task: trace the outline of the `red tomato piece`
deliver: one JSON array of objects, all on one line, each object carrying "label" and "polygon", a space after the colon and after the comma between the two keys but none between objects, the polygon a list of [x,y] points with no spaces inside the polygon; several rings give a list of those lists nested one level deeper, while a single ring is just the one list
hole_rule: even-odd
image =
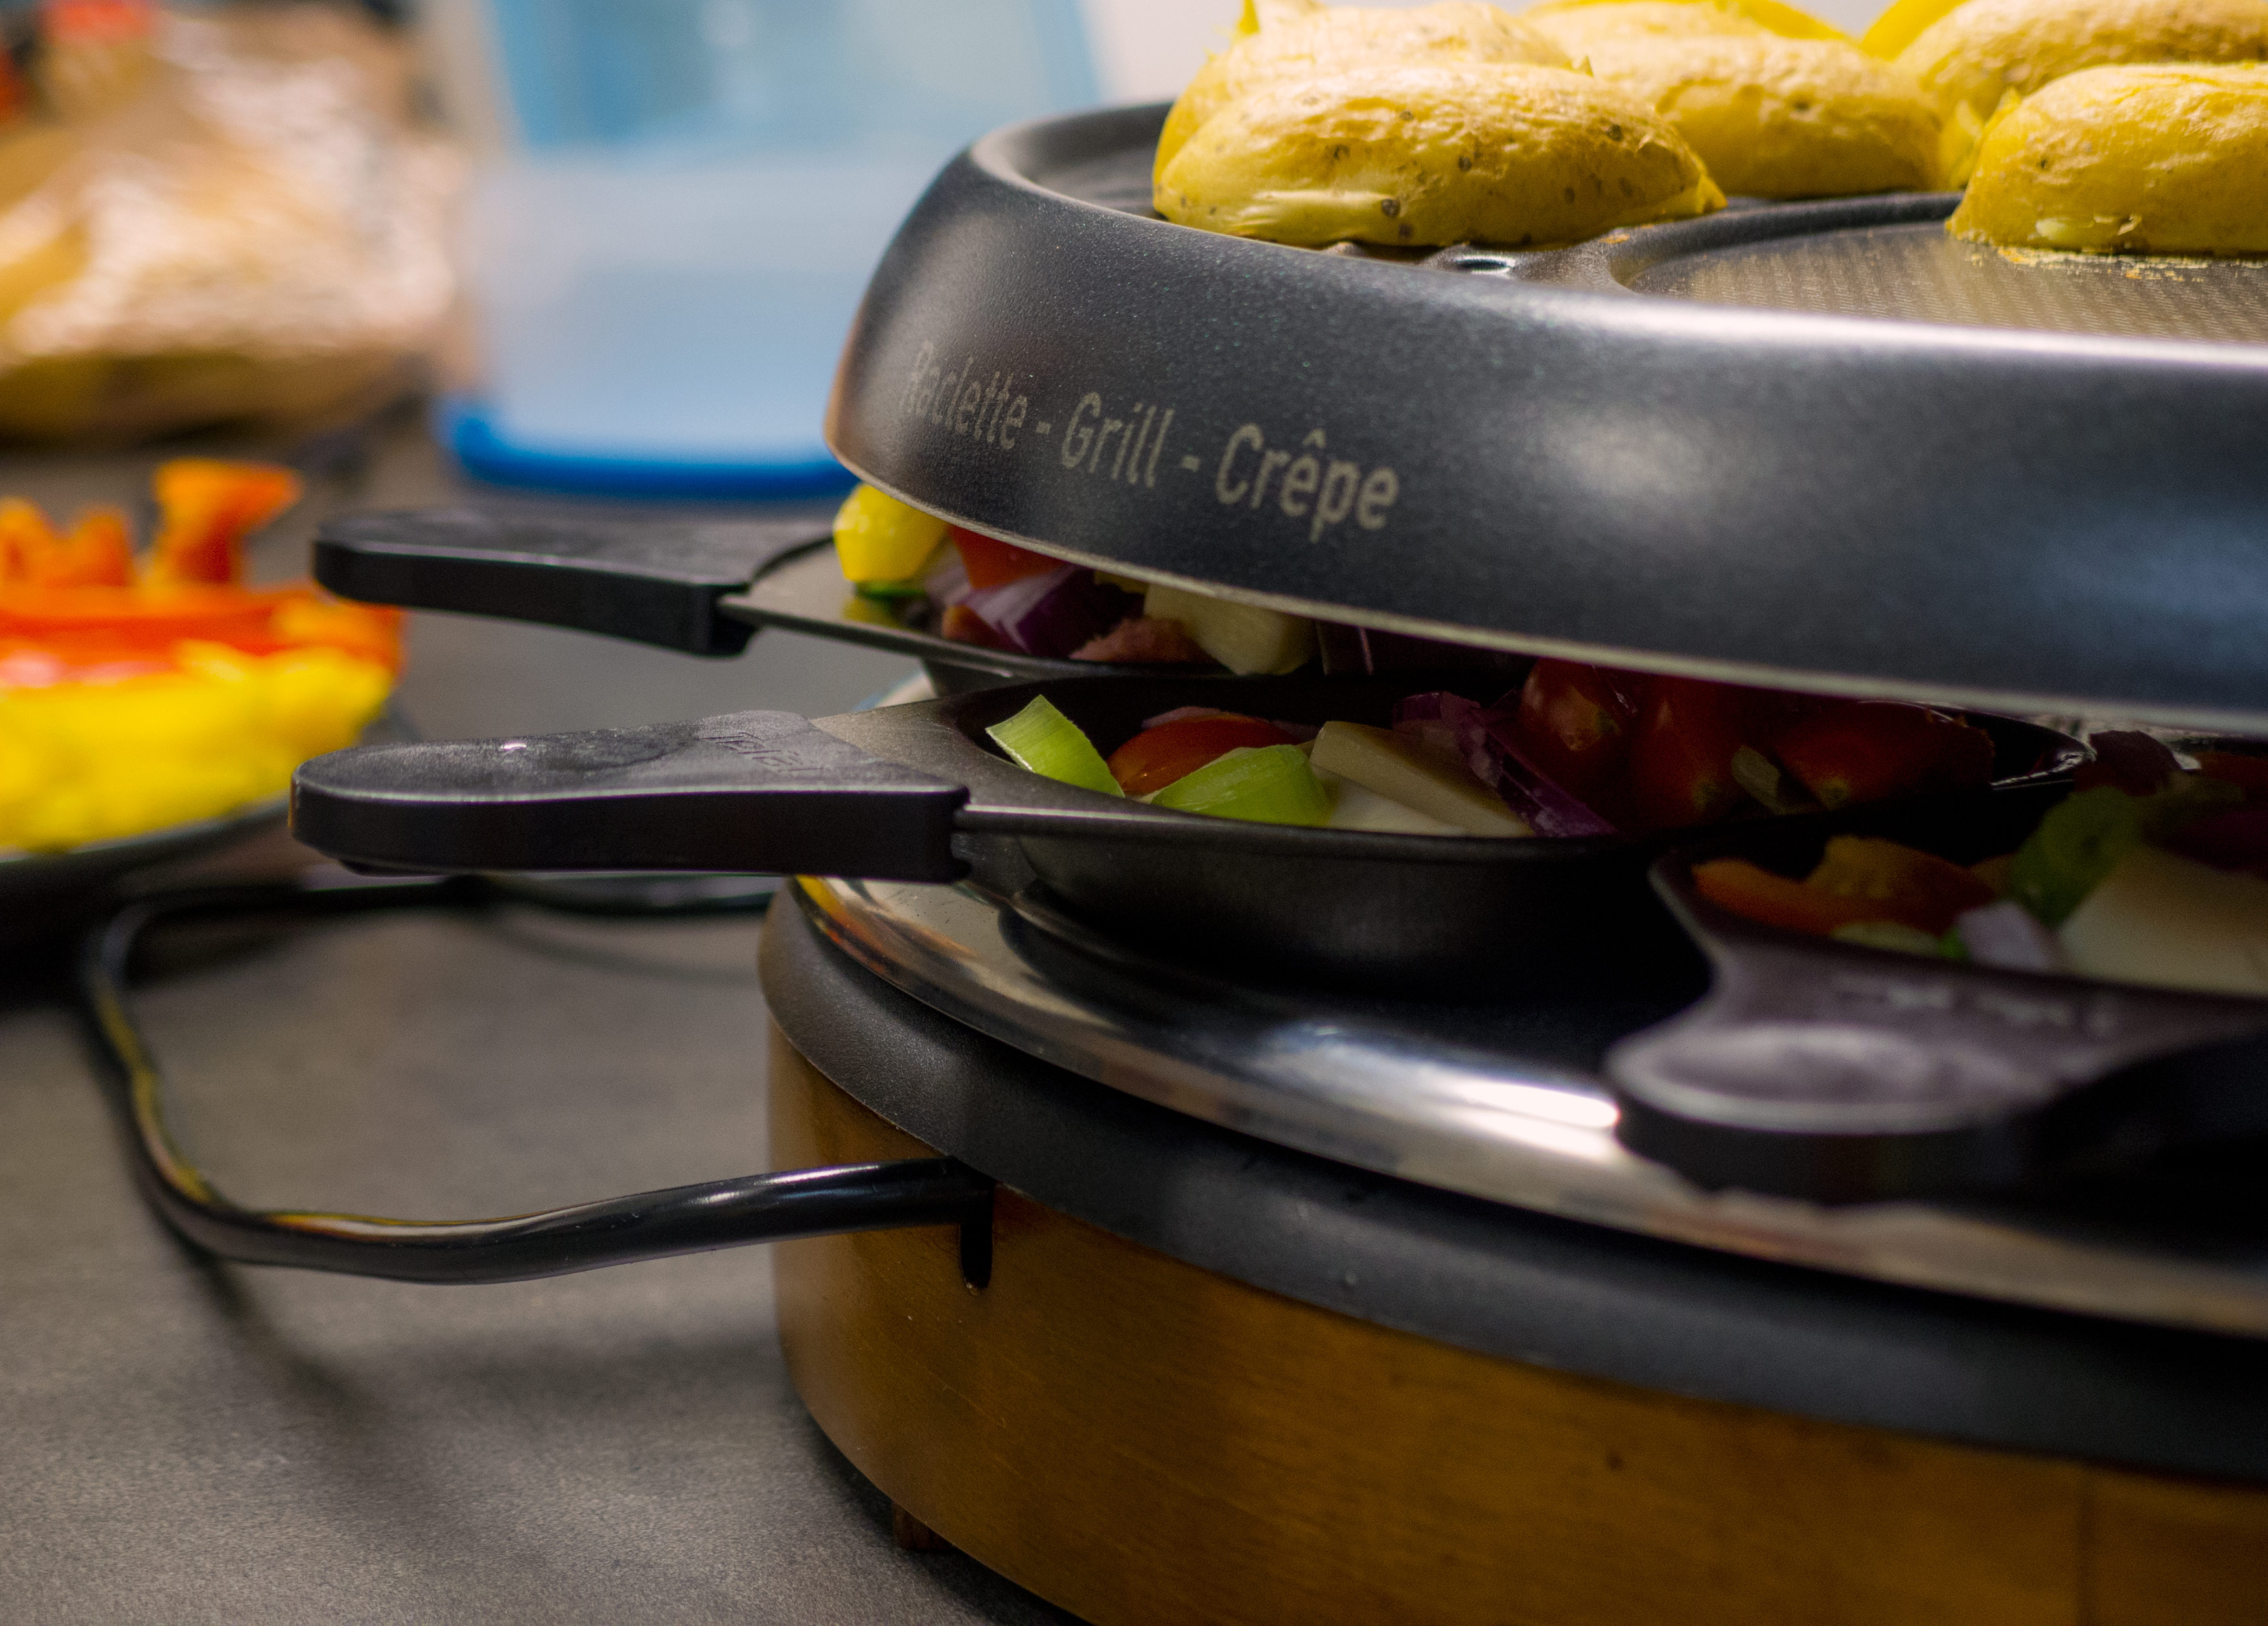
[{"label": "red tomato piece", "polygon": [[1927,791],[1977,789],[1990,782],[1994,752],[1991,737],[1980,729],[1916,706],[1883,703],[1845,702],[1824,706],[1780,733],[1773,754],[1828,808]]},{"label": "red tomato piece", "polygon": [[949,528],[947,534],[960,555],[972,589],[988,589],[1060,569],[1063,562],[957,526]]},{"label": "red tomato piece", "polygon": [[1580,663],[1550,658],[1535,661],[1521,692],[1516,725],[1521,743],[1537,768],[1578,798],[1586,796],[1603,781],[1626,753],[1638,714],[1638,683],[1631,676]]},{"label": "red tomato piece", "polygon": [[1629,786],[1633,812],[1642,829],[1685,828],[1722,817],[1738,805],[1743,794],[1732,774],[1732,758],[1745,742],[1743,723],[1749,696],[1740,688],[1695,679],[1664,676],[1652,680],[1639,710],[1629,755]]},{"label": "red tomato piece", "polygon": [[2249,803],[2268,799],[2268,758],[2215,750],[2198,754],[2198,771],[2205,776],[2235,784],[2244,792]]},{"label": "red tomato piece", "polygon": [[1233,749],[1294,743],[1290,733],[1262,719],[1231,713],[1181,719],[1144,731],[1124,743],[1108,758],[1108,766],[1128,796],[1142,796],[1160,790]]}]

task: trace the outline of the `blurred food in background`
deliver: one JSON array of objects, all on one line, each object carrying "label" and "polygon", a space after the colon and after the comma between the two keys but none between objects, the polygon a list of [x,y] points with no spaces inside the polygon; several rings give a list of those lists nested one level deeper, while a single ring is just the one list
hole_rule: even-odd
[{"label": "blurred food in background", "polygon": [[0,98],[0,438],[121,443],[210,424],[301,425],[344,416],[402,392],[433,345],[453,297],[446,227],[461,168],[449,147],[412,122],[407,52],[360,11],[313,4],[162,10],[144,0],[47,0]]},{"label": "blurred food in background", "polygon": [[0,499],[0,850],[56,851],[219,815],[284,791],[300,761],[352,743],[381,710],[401,658],[398,611],[337,601],[309,584],[252,588],[241,581],[244,540],[298,500],[298,476],[275,466],[180,458],[160,466],[152,480],[159,519],[147,552],[136,558],[129,518],[118,509],[91,509],[64,531],[22,498]]}]

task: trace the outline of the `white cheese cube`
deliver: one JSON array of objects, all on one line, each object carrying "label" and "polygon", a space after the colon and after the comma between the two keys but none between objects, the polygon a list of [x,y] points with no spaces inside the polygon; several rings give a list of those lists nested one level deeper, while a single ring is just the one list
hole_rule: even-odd
[{"label": "white cheese cube", "polygon": [[1335,829],[1440,835],[1462,835],[1467,833],[1460,828],[1416,811],[1340,776],[1322,770],[1315,776],[1332,797],[1332,813],[1325,827]]},{"label": "white cheese cube", "polygon": [[2131,852],[2092,890],[2058,932],[2067,968],[2079,975],[2154,986],[2228,994],[2268,996],[2268,880],[2219,870],[2146,845]]},{"label": "white cheese cube", "polygon": [[1310,752],[1312,764],[1466,834],[1498,836],[1528,836],[1533,829],[1462,764],[1386,729],[1343,721],[1323,724]]},{"label": "white cheese cube", "polygon": [[1304,665],[1314,650],[1314,625],[1307,620],[1262,607],[1214,599],[1160,584],[1146,587],[1144,614],[1178,622],[1209,656],[1233,673],[1243,675],[1287,673]]}]

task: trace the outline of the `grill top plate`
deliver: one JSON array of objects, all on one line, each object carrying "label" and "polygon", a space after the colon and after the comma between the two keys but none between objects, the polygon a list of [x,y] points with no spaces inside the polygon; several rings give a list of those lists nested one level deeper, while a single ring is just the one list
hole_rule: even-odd
[{"label": "grill top plate", "polygon": [[1936,223],[1916,223],[1795,236],[1672,258],[1641,271],[1627,285],[1635,292],[1719,305],[2059,333],[2228,342],[2268,342],[2268,265],[2255,261],[2134,259],[2000,249],[1953,239]]},{"label": "grill top plate", "polygon": [[828,444],[862,476],[961,523],[1071,559],[1329,619],[1507,649],[1793,687],[2268,733],[2268,266],[2000,255],[1945,238],[1946,194],[1751,207],[1555,251],[1311,252],[1177,228],[1147,210],[1149,158],[1162,107],[1051,120],[988,136],[940,175],[883,260],[845,351],[828,420]]}]

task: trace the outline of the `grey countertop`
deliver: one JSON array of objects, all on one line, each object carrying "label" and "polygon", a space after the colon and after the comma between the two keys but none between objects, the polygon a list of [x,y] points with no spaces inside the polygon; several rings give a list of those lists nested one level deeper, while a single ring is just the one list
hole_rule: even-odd
[{"label": "grey countertop", "polygon": [[[215,1264],[179,1245],[139,1203],[49,952],[10,960],[0,992],[0,1622],[1028,1622],[1068,1619],[959,1555],[897,1550],[886,1501],[832,1450],[793,1396],[776,1342],[766,1253],[756,1247],[502,1287],[425,1287]],[[755,976],[755,921],[598,922],[514,908],[486,914],[410,913],[238,937],[180,938],[141,990],[145,1025],[174,1082],[177,1132],[224,1188],[241,1200],[436,1218],[493,1214],[747,1173],[764,1166],[762,1007]],[[743,661],[710,664],[563,632],[420,616],[402,700],[428,733],[481,733],[640,721],[760,704],[840,710],[905,673],[889,658],[771,633]],[[366,468],[320,491],[309,510],[443,501],[452,484],[414,428],[397,428]],[[134,498],[148,459],[0,460],[0,489],[58,504]],[[280,835],[228,857],[221,867],[261,872],[304,861]],[[262,573],[287,574],[304,555],[306,517],[262,546]]]}]

